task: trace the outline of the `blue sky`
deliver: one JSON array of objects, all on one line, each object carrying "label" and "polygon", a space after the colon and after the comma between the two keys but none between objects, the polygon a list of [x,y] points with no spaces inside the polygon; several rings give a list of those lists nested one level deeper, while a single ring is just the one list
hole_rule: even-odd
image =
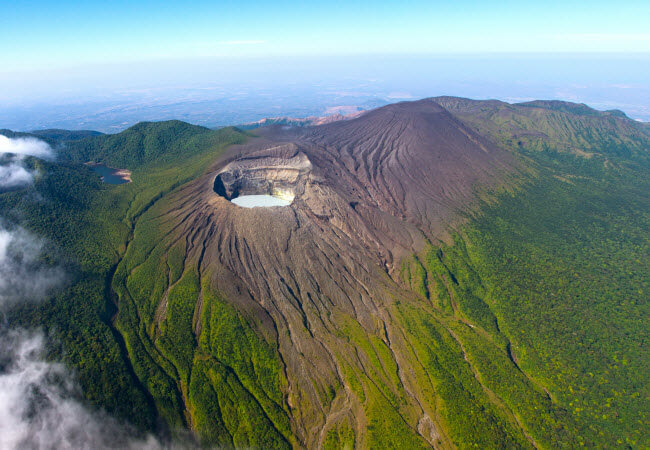
[{"label": "blue sky", "polygon": [[0,51],[4,58],[0,72],[29,71],[94,64],[167,59],[191,58],[403,53],[582,52],[650,52],[650,1],[515,1],[352,1],[304,2],[278,1],[112,1],[21,0],[17,1],[0,1]]}]

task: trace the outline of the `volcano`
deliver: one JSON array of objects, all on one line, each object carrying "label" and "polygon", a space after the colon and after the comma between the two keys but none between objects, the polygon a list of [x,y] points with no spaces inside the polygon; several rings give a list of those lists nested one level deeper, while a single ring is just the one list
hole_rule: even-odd
[{"label": "volcano", "polygon": [[[259,136],[242,145],[231,147],[204,175],[174,192],[153,222],[166,236],[153,252],[168,260],[177,252],[183,253],[182,277],[169,268],[165,290],[157,297],[135,298],[147,339],[162,348],[177,318],[172,315],[175,288],[193,273],[199,294],[185,306],[192,311],[192,333],[198,342],[211,333],[207,287],[241,314],[265,340],[276,347],[286,385],[282,390],[295,439],[309,448],[323,445],[328,432],[337,427],[348,427],[360,437],[379,411],[369,409],[368,399],[378,395],[360,392],[350,377],[352,372],[383,385],[375,407],[386,408],[402,426],[412,430],[414,443],[431,445],[448,439],[435,411],[435,402],[419,379],[408,341],[391,311],[396,300],[416,298],[400,279],[401,260],[449,237],[450,230],[465,220],[477,203],[480,193],[499,187],[519,166],[511,154],[481,137],[432,100],[388,105],[354,119],[308,128],[271,127],[258,130]],[[290,206],[279,208],[241,208],[230,201],[244,195],[273,195],[292,199]],[[349,335],[351,328],[381,352],[379,367],[374,365],[377,356],[360,352]],[[192,375],[179,368],[181,400],[191,412]],[[192,364],[172,359],[174,365]],[[401,399],[395,405],[387,398]]]}]

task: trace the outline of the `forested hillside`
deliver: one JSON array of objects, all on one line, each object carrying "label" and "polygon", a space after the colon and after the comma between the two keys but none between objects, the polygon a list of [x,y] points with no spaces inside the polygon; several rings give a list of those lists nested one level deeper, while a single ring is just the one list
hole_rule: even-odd
[{"label": "forested hillside", "polygon": [[[74,151],[68,141],[49,141],[59,150],[59,161],[51,162],[33,159],[30,163],[38,168],[40,175],[34,185],[23,189],[0,193],[0,208],[3,220],[22,224],[39,235],[47,237],[52,248],[49,257],[64,265],[69,276],[67,288],[43,305],[29,303],[12,311],[8,319],[14,326],[39,327],[53,337],[52,357],[63,360],[77,371],[86,399],[94,405],[129,421],[144,431],[159,428],[158,432],[169,433],[166,425],[157,424],[158,414],[148,392],[144,389],[134,373],[121,337],[112,324],[116,308],[110,287],[114,269],[130,239],[137,217],[165,194],[199,174],[229,145],[243,142],[246,138],[241,132],[231,128],[205,133],[205,128],[195,127],[200,133],[187,137],[194,145],[187,157],[170,162],[149,158],[146,164],[135,163],[142,156],[125,154],[122,143],[129,140],[132,130],[126,130],[123,137],[107,136],[91,137],[80,147],[89,149],[82,155]],[[105,185],[85,164],[87,156],[101,162],[121,162],[133,172],[134,182],[119,186]],[[187,131],[190,125],[179,123],[179,131],[163,125],[170,138],[166,140],[156,135],[158,152],[180,153],[184,149],[172,137]],[[12,137],[33,137],[29,134],[2,133]],[[96,141],[110,139],[118,143],[113,146],[109,143]],[[103,155],[121,155],[117,161]]]}]

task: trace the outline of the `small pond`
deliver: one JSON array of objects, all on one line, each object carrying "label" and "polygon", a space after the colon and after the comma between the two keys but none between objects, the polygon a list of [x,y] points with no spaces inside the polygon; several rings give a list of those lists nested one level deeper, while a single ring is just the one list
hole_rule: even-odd
[{"label": "small pond", "polygon": [[127,183],[131,181],[129,172],[125,170],[112,168],[99,164],[89,165],[92,171],[99,175],[102,181],[108,184],[117,185]]}]

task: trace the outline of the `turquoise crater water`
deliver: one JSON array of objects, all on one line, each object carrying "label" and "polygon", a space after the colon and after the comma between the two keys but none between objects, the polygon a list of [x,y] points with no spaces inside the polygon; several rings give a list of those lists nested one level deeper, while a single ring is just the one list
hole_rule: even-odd
[{"label": "turquoise crater water", "polygon": [[290,202],[292,201],[268,195],[242,195],[231,200],[231,202],[239,206],[248,208],[259,207],[288,206],[292,203]]}]

